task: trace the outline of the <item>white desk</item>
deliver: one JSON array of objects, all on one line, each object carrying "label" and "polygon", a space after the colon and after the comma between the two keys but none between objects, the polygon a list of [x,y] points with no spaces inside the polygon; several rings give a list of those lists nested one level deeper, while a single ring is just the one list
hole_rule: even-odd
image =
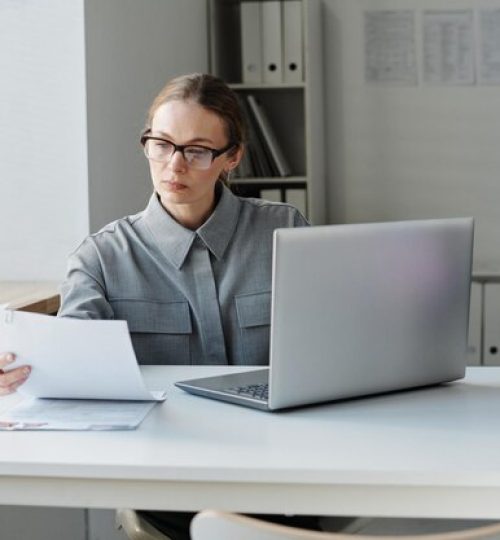
[{"label": "white desk", "polygon": [[[500,518],[500,368],[470,368],[466,381],[422,390],[271,414],[193,396],[171,387],[168,401],[154,409],[136,432],[0,432],[0,504],[45,505],[104,508],[125,507],[187,510],[214,507],[237,511],[263,511],[352,515],[484,518]],[[188,377],[222,372],[228,368],[170,367],[151,367],[144,370],[148,379],[168,383]]]}]

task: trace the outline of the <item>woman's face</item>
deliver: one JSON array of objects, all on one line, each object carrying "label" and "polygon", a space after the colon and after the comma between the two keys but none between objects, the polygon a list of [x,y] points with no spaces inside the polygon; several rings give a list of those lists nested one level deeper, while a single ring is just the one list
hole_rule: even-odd
[{"label": "woman's face", "polygon": [[[233,169],[239,162],[241,151],[229,154],[225,153],[215,158],[209,168],[205,170],[190,168],[180,151],[176,151],[167,163],[149,160],[152,179],[155,190],[159,195],[163,206],[177,219],[181,221],[193,214],[194,219],[204,213],[206,219],[213,209],[215,184],[221,172]],[[214,149],[221,149],[228,144],[224,121],[216,114],[193,101],[184,101],[175,100],[166,103],[159,107],[153,116],[150,135],[166,139],[178,145],[199,145]]]}]

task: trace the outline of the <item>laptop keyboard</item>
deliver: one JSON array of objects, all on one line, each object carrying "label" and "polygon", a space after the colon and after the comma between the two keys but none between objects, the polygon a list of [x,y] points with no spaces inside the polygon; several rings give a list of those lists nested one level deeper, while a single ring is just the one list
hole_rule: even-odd
[{"label": "laptop keyboard", "polygon": [[244,386],[232,387],[225,389],[226,392],[231,394],[238,395],[264,401],[268,401],[268,384],[249,384],[251,385]]}]

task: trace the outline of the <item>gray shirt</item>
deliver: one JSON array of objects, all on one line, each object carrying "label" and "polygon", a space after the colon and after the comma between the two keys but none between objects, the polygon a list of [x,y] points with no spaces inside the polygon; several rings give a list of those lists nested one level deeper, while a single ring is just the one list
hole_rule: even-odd
[{"label": "gray shirt", "polygon": [[307,225],[305,218],[292,206],[255,199],[237,197],[223,186],[216,208],[208,220],[196,231],[186,229],[174,220],[162,206],[155,193],[144,211],[113,222],[95,234],[89,236],[69,258],[67,276],[62,287],[62,304],[58,315],[86,319],[121,319],[127,321],[136,355],[140,364],[160,364],[263,365],[268,364],[271,286],[272,235],[275,228]]}]

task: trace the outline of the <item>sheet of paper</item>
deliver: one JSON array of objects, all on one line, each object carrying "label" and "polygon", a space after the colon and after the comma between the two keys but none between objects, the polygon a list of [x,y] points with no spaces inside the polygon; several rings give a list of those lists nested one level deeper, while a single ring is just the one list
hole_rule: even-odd
[{"label": "sheet of paper", "polygon": [[424,72],[423,79],[426,84],[443,85],[469,85],[475,83],[475,61],[473,31],[473,10],[451,10],[441,11],[425,10],[423,16],[423,33],[424,55],[423,62]]},{"label": "sheet of paper", "polygon": [[71,400],[26,398],[9,409],[0,414],[0,430],[127,430],[136,428],[155,404],[156,402],[132,401]]},{"label": "sheet of paper", "polygon": [[2,310],[0,314],[0,351],[10,351],[16,353],[16,360],[12,367],[28,364],[33,368],[27,381],[19,388],[18,392],[31,397],[52,398],[118,400],[165,400],[165,392],[159,391],[153,392],[147,389],[141,375],[133,349],[126,321],[94,320],[83,320],[55,317],[18,311]]},{"label": "sheet of paper", "polygon": [[414,33],[415,31],[414,12],[410,10],[378,10],[376,11],[365,11],[364,16],[365,51],[365,79],[367,83],[379,83],[405,85],[417,85],[417,70]]},{"label": "sheet of paper", "polygon": [[481,32],[480,53],[480,78],[482,83],[491,84],[500,84],[500,9],[485,9],[480,11],[480,28]]}]

